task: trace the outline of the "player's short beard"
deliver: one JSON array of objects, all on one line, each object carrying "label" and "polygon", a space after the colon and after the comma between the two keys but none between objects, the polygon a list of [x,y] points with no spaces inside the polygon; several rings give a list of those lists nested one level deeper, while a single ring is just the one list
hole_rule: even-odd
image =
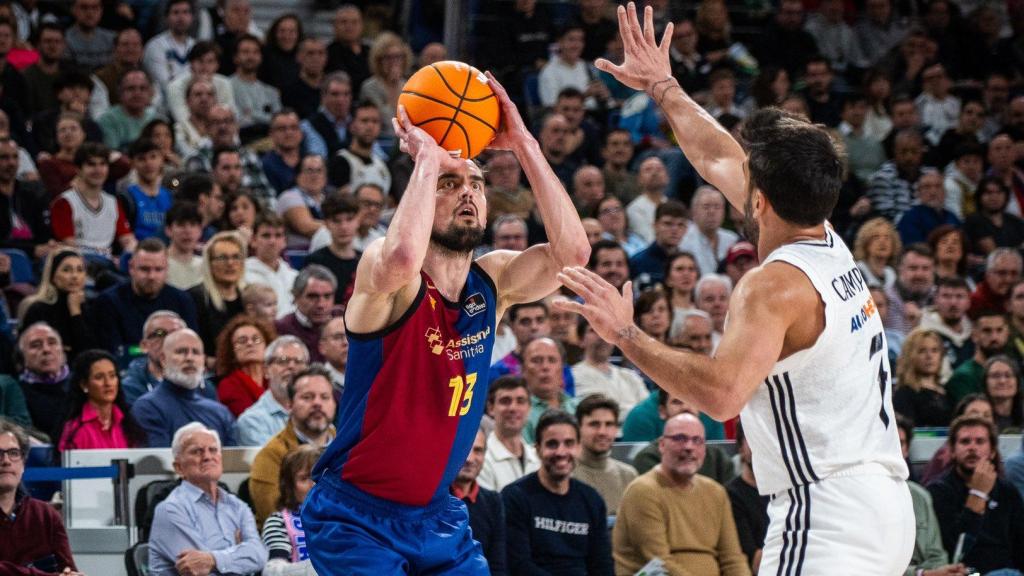
[{"label": "player's short beard", "polygon": [[459,226],[451,223],[444,231],[432,230],[430,242],[442,250],[454,256],[461,256],[472,252],[483,243],[484,228],[468,226]]},{"label": "player's short beard", "polygon": [[760,228],[759,224],[754,217],[753,208],[753,191],[751,190],[744,205],[743,224],[743,232],[749,242],[757,247],[759,236]]}]

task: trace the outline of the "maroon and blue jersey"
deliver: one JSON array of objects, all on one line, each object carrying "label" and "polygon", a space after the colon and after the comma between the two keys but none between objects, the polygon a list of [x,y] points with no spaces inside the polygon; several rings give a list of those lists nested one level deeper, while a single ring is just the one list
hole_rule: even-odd
[{"label": "maroon and blue jersey", "polygon": [[395,324],[372,334],[349,333],[350,344],[344,393],[340,402],[337,435],[314,469],[314,478],[331,474],[377,498],[418,507],[448,495],[448,490],[472,447],[483,412],[487,394],[489,366],[495,334],[497,306],[496,289],[490,277],[474,262],[458,302],[446,301],[427,274],[421,271],[421,288],[408,310]]}]

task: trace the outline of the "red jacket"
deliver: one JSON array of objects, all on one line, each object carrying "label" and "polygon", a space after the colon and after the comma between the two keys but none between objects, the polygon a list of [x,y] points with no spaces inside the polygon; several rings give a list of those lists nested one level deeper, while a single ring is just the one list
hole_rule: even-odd
[{"label": "red jacket", "polygon": [[[18,499],[10,516],[0,514],[0,573],[7,575],[39,576],[61,572],[66,567],[70,567],[73,571],[77,571],[71,552],[65,528],[60,514],[49,504],[31,497],[23,491],[19,490]],[[27,567],[30,563],[38,567]]]},{"label": "red jacket", "polygon": [[231,411],[236,419],[261,396],[266,387],[263,382],[257,382],[240,369],[236,369],[221,380],[217,387],[218,400]]}]

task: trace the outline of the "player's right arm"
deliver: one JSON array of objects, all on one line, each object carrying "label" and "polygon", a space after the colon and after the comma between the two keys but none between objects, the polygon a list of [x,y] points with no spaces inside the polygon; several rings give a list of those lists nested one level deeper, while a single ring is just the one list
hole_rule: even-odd
[{"label": "player's right arm", "polygon": [[364,253],[359,262],[352,296],[346,309],[346,325],[350,330],[360,333],[374,332],[388,326],[395,318],[397,300],[411,301],[419,287],[419,275],[428,248],[434,218],[435,200],[438,178],[444,168],[458,170],[459,163],[428,134],[411,123],[402,106],[398,110],[398,118],[393,120],[402,151],[411,155],[416,163],[409,182],[384,238],[374,241]]},{"label": "player's right arm", "polygon": [[659,45],[654,35],[653,12],[649,6],[645,10],[645,24],[641,27],[634,5],[631,1],[627,7],[620,6],[617,10],[620,34],[624,46],[625,58],[622,65],[616,65],[602,58],[595,62],[596,67],[612,75],[620,82],[632,88],[645,91],[662,109],[683,152],[702,178],[722,192],[733,206],[742,211],[746,198],[745,153],[737,141],[709,114],[686,93],[672,76],[669,54],[673,25],[669,22]]},{"label": "player's right arm", "polygon": [[561,282],[582,297],[583,303],[565,301],[555,303],[556,307],[582,314],[601,338],[618,347],[635,366],[669,393],[682,398],[716,420],[725,421],[737,415],[771,371],[778,360],[813,345],[824,326],[824,307],[810,281],[803,273],[789,265],[774,263],[751,271],[740,281],[730,301],[730,320],[714,357],[671,348],[642,332],[633,321],[633,300],[631,283],[627,283],[622,294],[594,273],[582,268],[567,268],[558,276]]}]

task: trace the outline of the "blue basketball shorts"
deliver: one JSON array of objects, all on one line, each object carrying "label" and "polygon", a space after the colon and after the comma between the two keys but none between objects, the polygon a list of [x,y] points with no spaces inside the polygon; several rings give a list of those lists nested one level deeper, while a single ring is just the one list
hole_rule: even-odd
[{"label": "blue basketball shorts", "polygon": [[338,478],[335,472],[326,472],[306,496],[302,512],[310,559],[319,576],[453,575],[489,575],[488,565],[479,543],[473,540],[466,505],[452,495],[422,507],[404,505],[377,498]]}]

